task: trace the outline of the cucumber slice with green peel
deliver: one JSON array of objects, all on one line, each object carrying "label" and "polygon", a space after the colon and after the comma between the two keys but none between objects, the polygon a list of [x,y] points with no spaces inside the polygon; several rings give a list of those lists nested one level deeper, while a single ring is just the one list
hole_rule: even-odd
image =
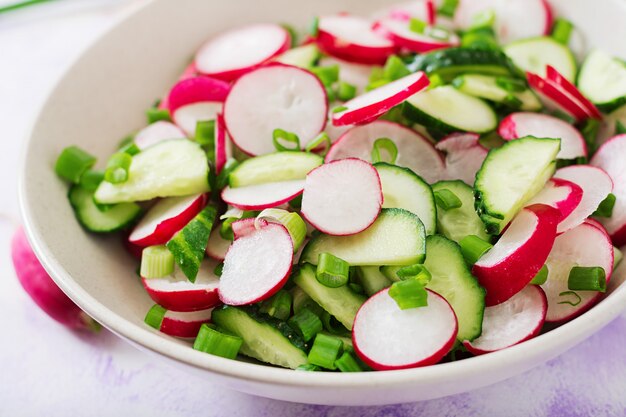
[{"label": "cucumber slice with green peel", "polygon": [[297,286],[301,288],[308,296],[334,317],[349,330],[351,330],[357,312],[360,307],[366,300],[364,296],[355,293],[346,285],[335,288],[328,287],[320,283],[316,277],[316,270],[314,265],[306,264],[301,266],[298,272],[293,276],[293,280]]},{"label": "cucumber slice with green peel", "polygon": [[375,222],[364,231],[354,235],[344,236],[334,236],[321,234],[311,239],[303,251],[300,261],[317,265],[319,253],[327,252],[346,261],[352,266],[391,265],[409,265],[422,262],[425,256],[425,231],[422,223],[418,216],[406,210],[395,208],[391,209],[383,209]]},{"label": "cucumber slice with green peel", "polygon": [[525,39],[511,43],[504,48],[505,54],[510,57],[514,64],[523,70],[543,76],[546,76],[546,66],[550,65],[555,68],[566,78],[571,81],[575,80],[577,71],[576,59],[570,49],[565,45],[556,41],[550,37],[539,37],[535,38]]},{"label": "cucumber slice with green peel", "polygon": [[483,222],[475,211],[475,205],[474,192],[472,188],[460,180],[454,181],[442,181],[432,185],[433,191],[448,190],[452,192],[462,203],[460,207],[447,210],[437,210],[438,228],[438,232],[442,234],[447,238],[458,243],[463,238],[470,235],[475,235],[487,241],[491,238],[487,233]]},{"label": "cucumber slice with green peel", "polygon": [[101,212],[94,201],[94,193],[78,185],[71,187],[68,196],[71,205],[80,224],[89,231],[99,233],[105,233],[117,231],[129,225],[141,215],[141,207],[134,203],[122,203],[114,205]]},{"label": "cucumber slice with green peel", "polygon": [[411,170],[409,169],[386,163],[378,163],[373,165],[378,172],[382,187],[383,195],[383,208],[399,208],[407,210],[417,215],[423,223],[426,235],[430,235],[436,232],[436,209],[433,192],[429,184]]},{"label": "cucumber slice with green peel", "polygon": [[266,363],[293,369],[307,363],[306,344],[294,330],[284,322],[273,318],[267,315],[259,313],[255,307],[239,307],[225,306],[212,312],[212,322],[227,331],[242,338],[243,342],[240,353]]},{"label": "cucumber slice with green peel", "polygon": [[295,66],[306,69],[314,66],[322,54],[315,43],[311,43],[303,46],[296,47],[285,52],[277,57],[275,61],[283,64]]},{"label": "cucumber slice with green peel", "polygon": [[232,171],[229,176],[229,185],[233,188],[281,181],[285,181],[305,179],[306,175],[313,169],[323,164],[324,160],[321,156],[312,153],[293,151],[284,151],[255,157],[245,160]]},{"label": "cucumber slice with green peel", "polygon": [[465,94],[499,103],[515,109],[519,109],[527,111],[541,111],[542,105],[539,99],[531,90],[527,88],[521,91],[510,92],[498,85],[498,77],[478,74],[466,74],[458,77],[453,80],[453,86]]},{"label": "cucumber slice with green peel", "polygon": [[588,55],[581,68],[578,78],[578,86],[581,92],[597,106],[601,110],[608,112],[613,110],[626,103],[626,63],[599,50],[594,50]]},{"label": "cucumber slice with green peel", "polygon": [[497,116],[491,107],[482,100],[459,91],[451,86],[442,86],[413,95],[404,103],[403,112],[406,117],[415,122],[435,131],[443,133],[451,133],[461,131],[480,133],[486,133],[496,129],[498,122]]},{"label": "cucumber slice with green peel", "polygon": [[204,193],[209,191],[208,174],[208,160],[205,151],[196,143],[186,139],[174,139],[160,142],[144,150],[133,157],[129,172],[129,177],[126,182],[115,184],[103,181],[95,192],[95,198],[98,203],[109,204],[124,202],[143,201],[159,197],[170,197]]},{"label": "cucumber slice with green peel", "polygon": [[556,165],[556,156],[560,149],[560,139],[538,138],[529,136],[508,142],[498,149],[492,149],[489,153],[477,175],[475,185],[476,209],[490,234],[500,234],[522,207],[543,188],[550,177],[554,174]]},{"label": "cucumber slice with green peel", "polygon": [[440,235],[428,236],[426,243],[427,256],[424,265],[432,277],[426,288],[436,292],[446,299],[454,310],[458,320],[458,332],[457,339],[460,341],[476,339],[481,334],[486,292],[471,273],[464,259],[459,245],[452,241]]},{"label": "cucumber slice with green peel", "polygon": [[381,290],[390,286],[392,283],[381,271],[380,266],[363,266],[361,267],[356,267],[356,271],[359,281],[367,295],[371,296]]}]

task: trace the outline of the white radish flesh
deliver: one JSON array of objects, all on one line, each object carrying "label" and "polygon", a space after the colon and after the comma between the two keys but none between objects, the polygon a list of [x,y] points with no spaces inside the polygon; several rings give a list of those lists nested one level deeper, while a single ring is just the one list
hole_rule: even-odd
[{"label": "white radish flesh", "polygon": [[219,102],[196,102],[196,103],[185,105],[178,108],[172,115],[173,121],[191,138],[195,137],[196,126],[199,121],[215,120],[218,114],[222,111],[223,103]]},{"label": "white radish flesh", "polygon": [[455,133],[444,138],[434,146],[439,150],[445,153],[445,173],[442,179],[449,180],[454,180],[459,179],[463,181],[467,184],[473,184],[477,173],[487,155],[488,150],[479,143],[480,135],[472,133]]},{"label": "white radish flesh", "polygon": [[455,34],[451,33],[448,40],[440,40],[427,35],[414,32],[410,29],[408,20],[402,20],[394,18],[387,18],[378,22],[380,29],[397,47],[406,49],[416,53],[426,53],[435,50],[455,46],[459,44],[459,39]]},{"label": "white radish flesh", "polygon": [[534,197],[526,205],[539,204],[545,204],[560,210],[562,220],[566,219],[579,204],[582,200],[583,194],[582,188],[572,182],[557,178],[553,178],[547,182],[545,187]]},{"label": "white radish flesh", "polygon": [[259,210],[276,207],[289,201],[301,194],[305,185],[304,179],[278,182],[261,184],[235,188],[227,187],[223,190],[221,196],[223,201],[242,210]]},{"label": "white radish flesh", "polygon": [[187,137],[185,133],[178,127],[172,123],[165,121],[158,121],[145,127],[138,132],[137,133],[134,138],[134,142],[141,151],[148,147],[168,139],[181,139]]}]

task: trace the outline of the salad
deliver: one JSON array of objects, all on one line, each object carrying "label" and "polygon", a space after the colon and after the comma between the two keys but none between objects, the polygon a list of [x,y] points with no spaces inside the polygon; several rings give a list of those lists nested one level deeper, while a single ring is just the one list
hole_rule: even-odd
[{"label": "salad", "polygon": [[418,0],[389,7],[368,17],[345,13],[315,17],[306,35],[286,25],[262,23],[233,28],[208,39],[171,89],[147,113],[148,125],[127,137],[99,170],[94,156],[74,145],[61,151],[54,170],[71,185],[68,196],[78,221],[90,233],[120,233],[128,252],[136,257],[141,284],[155,304],[145,315],[145,324],[169,336],[189,339],[197,351],[233,359],[243,355],[271,365],[305,371],[361,371],[411,368],[480,355],[511,347],[580,315],[601,299],[623,254],[614,247],[626,244],[626,63],[601,50],[583,51],[577,29],[567,20],[555,17],[545,0]]}]

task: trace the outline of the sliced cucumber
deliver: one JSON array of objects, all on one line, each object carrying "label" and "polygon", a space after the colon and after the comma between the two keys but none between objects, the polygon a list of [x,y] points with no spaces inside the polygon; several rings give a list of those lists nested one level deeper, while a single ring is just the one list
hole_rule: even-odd
[{"label": "sliced cucumber", "polygon": [[432,276],[427,288],[438,293],[448,301],[454,310],[458,320],[458,330],[457,339],[461,342],[465,340],[472,340],[481,335],[483,315],[485,306],[485,291],[479,284],[477,280],[471,273],[463,257],[459,246],[455,243],[440,235],[428,236],[426,244],[427,254],[425,266]]},{"label": "sliced cucumber", "polygon": [[379,266],[363,266],[361,267],[357,267],[356,270],[359,281],[367,295],[370,296],[385,288],[389,287],[392,283],[381,271]]},{"label": "sliced cucumber", "polygon": [[267,315],[261,314],[255,307],[239,307],[225,306],[212,312],[212,322],[229,332],[242,338],[243,342],[240,352],[245,355],[267,363],[293,369],[307,362],[306,345],[297,333],[284,322],[274,319]]},{"label": "sliced cucumber", "polygon": [[316,268],[310,264],[306,264],[301,266],[299,270],[293,277],[295,284],[299,287],[313,300],[348,329],[351,330],[357,312],[360,307],[366,300],[364,296],[355,293],[346,285],[335,288],[328,287],[320,283],[316,277]]},{"label": "sliced cucumber", "polygon": [[260,184],[272,182],[304,179],[311,170],[323,164],[323,157],[312,153],[292,151],[285,151],[255,157],[248,159],[243,162],[229,174],[229,185],[234,188]]},{"label": "sliced cucumber", "polygon": [[114,205],[102,210],[97,206],[93,199],[94,193],[78,185],[73,185],[70,190],[68,196],[71,205],[80,224],[86,229],[92,232],[101,233],[113,232],[122,229],[137,219],[141,212],[141,208],[136,203],[123,203]]},{"label": "sliced cucumber", "polygon": [[174,139],[160,142],[144,150],[133,157],[129,172],[129,178],[126,182],[115,184],[103,181],[96,191],[95,198],[97,202],[105,204],[150,200],[157,197],[181,196],[202,193],[209,191],[208,175],[208,160],[205,152],[198,144],[187,139]]},{"label": "sliced cucumber", "polygon": [[407,168],[397,166],[385,163],[378,163],[374,165],[379,174],[381,182],[383,194],[383,208],[399,208],[407,210],[415,214],[419,217],[423,224],[427,235],[434,234],[436,229],[436,208],[432,189],[429,184],[411,170]]},{"label": "sliced cucumber", "polygon": [[538,138],[528,136],[508,142],[501,147],[490,151],[477,174],[475,183],[476,209],[490,234],[500,234],[525,203],[540,191],[555,171],[556,163],[556,156],[560,149],[560,139]]},{"label": "sliced cucumber", "polygon": [[578,79],[578,85],[582,93],[602,110],[608,112],[613,110],[626,103],[626,63],[599,50],[594,50],[588,55],[581,68]]},{"label": "sliced cucumber", "polygon": [[451,133],[461,131],[485,133],[496,129],[498,122],[497,116],[491,107],[481,99],[463,93],[450,86],[442,86],[430,90],[424,91],[414,95],[405,101],[403,109],[404,115],[413,121],[435,131],[442,133]]},{"label": "sliced cucumber", "polygon": [[353,266],[388,265],[408,265],[422,262],[425,255],[425,232],[423,224],[416,215],[406,210],[395,209],[383,209],[375,222],[364,231],[354,235],[346,236],[333,236],[321,234],[311,239],[303,251],[300,261],[317,265],[319,253],[327,252],[344,260]]},{"label": "sliced cucumber", "polygon": [[488,100],[505,105],[514,109],[518,109],[526,111],[541,111],[542,105],[539,99],[531,90],[527,88],[522,91],[518,91],[510,92],[498,85],[498,77],[478,74],[465,74],[454,79],[453,86],[463,93],[476,97]]},{"label": "sliced cucumber", "polygon": [[437,210],[438,228],[439,232],[449,239],[458,243],[460,240],[469,235],[475,235],[484,240],[489,240],[490,238],[485,229],[485,225],[475,211],[475,206],[474,193],[472,188],[460,180],[454,181],[442,181],[433,185],[433,191],[448,190],[455,194],[462,203],[461,207],[445,210]]},{"label": "sliced cucumber", "polygon": [[556,41],[550,37],[538,37],[534,38],[525,39],[511,43],[504,48],[504,52],[511,58],[515,65],[525,71],[531,72],[543,76],[545,75],[546,65],[550,65],[557,70],[567,79],[571,81],[575,80],[577,69],[576,60],[570,49],[565,45]]},{"label": "sliced cucumber", "polygon": [[315,43],[311,43],[303,46],[296,47],[287,51],[276,58],[276,61],[283,64],[295,66],[303,68],[309,68],[315,65],[321,55],[320,51]]}]

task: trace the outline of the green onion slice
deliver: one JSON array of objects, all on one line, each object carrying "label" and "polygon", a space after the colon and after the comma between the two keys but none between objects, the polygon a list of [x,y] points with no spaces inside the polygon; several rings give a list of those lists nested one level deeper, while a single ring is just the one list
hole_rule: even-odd
[{"label": "green onion slice", "polygon": [[620,121],[616,121],[616,135],[626,134],[626,126]]},{"label": "green onion slice", "polygon": [[353,99],[356,95],[357,87],[344,81],[340,81],[337,88],[336,93],[336,97],[341,101],[347,101]]},{"label": "green onion slice", "polygon": [[428,305],[427,300],[427,292],[423,284],[416,279],[407,279],[407,280],[395,282],[389,289],[388,293],[390,297],[394,299],[401,310],[423,307]]},{"label": "green onion slice", "polygon": [[96,158],[80,148],[76,146],[70,146],[63,149],[56,162],[55,167],[55,171],[58,176],[74,184],[78,184],[83,174],[95,164]]},{"label": "green onion slice", "polygon": [[208,324],[203,324],[195,340],[193,347],[196,350],[230,359],[235,359],[243,343],[243,339],[237,336],[222,333],[212,328]]},{"label": "green onion slice", "polygon": [[323,324],[319,317],[307,308],[304,308],[298,313],[288,320],[288,325],[291,327],[307,342],[317,335],[323,328]]},{"label": "green onion slice", "polygon": [[460,240],[459,244],[461,248],[462,253],[467,263],[471,265],[475,264],[481,257],[494,246],[490,243],[485,241],[479,237],[475,235],[469,235]]},{"label": "green onion slice", "polygon": [[459,1],[460,0],[443,0],[443,3],[438,10],[438,13],[444,16],[452,18],[454,15],[458,5]]},{"label": "green onion slice", "polygon": [[421,285],[425,286],[429,283],[432,278],[432,276],[428,270],[424,265],[420,264],[411,265],[402,267],[396,271],[396,274],[400,280],[406,280],[413,279],[418,281]]},{"label": "green onion slice", "polygon": [[320,368],[316,365],[310,364],[307,363],[299,366],[294,370],[299,371],[303,371],[310,372],[319,371]]},{"label": "green onion slice", "polygon": [[395,81],[406,76],[410,74],[411,72],[407,67],[403,61],[399,57],[395,55],[391,55],[387,60],[383,68],[382,78],[387,82]]},{"label": "green onion slice", "polygon": [[304,241],[307,231],[305,222],[297,213],[275,208],[270,208],[262,211],[255,219],[255,228],[260,229],[260,220],[264,220],[281,224],[287,229],[293,241],[294,253],[298,250]]},{"label": "green onion slice", "polygon": [[[379,138],[374,141],[372,148],[371,155],[372,163],[383,162],[387,162],[391,164],[395,164],[398,154],[398,149],[395,143],[391,139],[387,138]],[[386,152],[387,160],[383,157]]]},{"label": "green onion slice", "polygon": [[339,80],[339,65],[330,65],[332,66],[314,67],[309,70],[317,76],[325,87],[330,87]]},{"label": "green onion slice", "polygon": [[93,170],[89,169],[83,174],[80,179],[80,186],[85,189],[91,191],[95,191],[98,187],[100,183],[104,180],[104,171],[97,170]]},{"label": "green onion slice", "polygon": [[171,121],[171,117],[168,109],[160,109],[156,107],[150,107],[146,112],[146,116],[149,125],[158,121]]},{"label": "green onion slice", "polygon": [[[277,151],[289,151],[300,150],[300,142],[299,138],[296,134],[286,131],[282,129],[275,129],[273,132],[273,144]],[[287,145],[292,145],[290,146],[286,146],[281,143],[282,141]]]},{"label": "green onion slice", "polygon": [[535,285],[543,285],[547,280],[549,274],[549,270],[547,266],[548,265],[543,265],[541,269],[540,270],[531,281],[530,284]]},{"label": "green onion slice", "polygon": [[280,320],[287,320],[291,314],[292,302],[292,297],[290,293],[283,289],[282,289],[269,299],[266,300],[261,304],[260,311],[273,317]]},{"label": "green onion slice", "polygon": [[493,27],[496,17],[495,13],[493,9],[487,9],[478,13],[472,17],[472,21],[469,30],[474,30],[482,28],[489,28]]},{"label": "green onion slice", "polygon": [[322,333],[318,333],[315,338],[313,345],[308,355],[308,363],[332,370],[336,369],[335,361],[341,353],[343,345],[342,341],[335,337],[326,335]]},{"label": "green onion slice", "polygon": [[593,216],[608,218],[612,216],[613,211],[616,201],[616,196],[611,192],[599,205],[597,209],[593,214]]},{"label": "green onion slice", "polygon": [[122,183],[128,180],[129,172],[130,167],[132,162],[132,157],[130,154],[123,152],[117,152],[112,155],[107,164],[104,177],[105,181],[115,184]]},{"label": "green onion slice", "polygon": [[140,271],[140,275],[144,278],[148,279],[153,278],[160,278],[171,274],[174,270],[174,258],[172,254],[165,245],[158,245],[156,246],[150,246],[143,249],[142,254]]},{"label": "green onion slice", "polygon": [[344,111],[348,109],[348,107],[344,106],[337,106],[332,109],[332,113],[338,113]]},{"label": "green onion slice", "polygon": [[350,352],[344,352],[340,358],[335,361],[335,365],[337,369],[338,369],[342,372],[361,372],[362,368]]},{"label": "green onion slice", "polygon": [[305,152],[311,152],[317,149],[322,145],[324,145],[323,149],[319,152],[315,152],[324,156],[327,154],[332,144],[331,140],[326,132],[322,132],[315,138],[305,146]]},{"label": "green onion slice", "polygon": [[163,319],[167,311],[165,308],[155,303],[150,309],[146,315],[144,321],[147,324],[157,330],[160,330]]},{"label": "green onion slice", "polygon": [[324,252],[319,254],[316,275],[317,280],[326,287],[335,288],[340,287],[347,284],[349,279],[349,264],[345,261],[329,253]]},{"label": "green onion slice", "polygon": [[463,202],[451,191],[447,189],[442,189],[434,192],[435,201],[438,207],[445,211],[461,207]]},{"label": "green onion slice", "polygon": [[570,271],[568,279],[568,289],[575,291],[593,291],[606,292],[606,275],[605,270],[601,267],[585,267],[575,266]]},{"label": "green onion slice", "polygon": [[315,17],[314,16],[310,25],[309,32],[313,38],[316,38],[318,36],[319,32],[319,18],[320,17],[316,16]]},{"label": "green onion slice", "polygon": [[565,19],[561,18],[557,18],[554,23],[552,30],[551,37],[560,43],[564,45],[568,45],[573,29],[573,24],[569,21]]},{"label": "green onion slice", "polygon": [[580,304],[582,301],[582,299],[576,292],[572,291],[566,291],[559,293],[560,298],[561,297],[572,296],[575,298],[574,301],[568,300],[561,301],[556,304],[568,304],[572,306],[576,306]]},{"label": "green onion slice", "polygon": [[409,22],[409,30],[415,33],[420,34],[424,34],[428,25],[426,22],[420,19],[416,18],[411,18]]}]

